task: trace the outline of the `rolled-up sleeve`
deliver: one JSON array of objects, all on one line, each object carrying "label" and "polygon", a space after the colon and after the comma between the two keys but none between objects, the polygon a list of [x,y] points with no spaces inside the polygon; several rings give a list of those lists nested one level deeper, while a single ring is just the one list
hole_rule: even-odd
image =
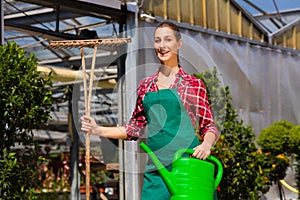
[{"label": "rolled-up sleeve", "polygon": [[200,135],[203,140],[207,132],[211,132],[215,134],[216,141],[219,136],[219,132],[214,122],[212,111],[208,100],[207,91],[204,83],[199,79],[193,77],[187,76],[187,81],[185,81],[179,91],[181,95],[183,103],[184,104],[193,124],[196,133]]},{"label": "rolled-up sleeve", "polygon": [[142,102],[143,98],[145,94],[145,87],[141,82],[139,86],[138,93],[138,95],[134,111],[129,121],[126,125],[124,125],[126,132],[128,141],[129,140],[137,140],[141,135],[144,131],[144,129],[147,124],[146,116],[144,110],[144,108]]},{"label": "rolled-up sleeve", "polygon": [[197,101],[197,114],[200,120],[199,121],[199,131],[203,139],[206,133],[211,132],[215,134],[215,136],[216,140],[217,140],[219,136],[219,132],[217,127],[214,122],[212,111],[208,100],[207,92],[206,88],[204,84],[200,79],[199,81],[199,85],[197,93],[198,100]]}]

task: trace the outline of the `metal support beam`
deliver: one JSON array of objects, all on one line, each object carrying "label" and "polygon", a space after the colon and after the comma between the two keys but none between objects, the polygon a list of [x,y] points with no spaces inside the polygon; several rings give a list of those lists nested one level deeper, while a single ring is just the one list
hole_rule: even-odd
[{"label": "metal support beam", "polygon": [[[46,10],[44,9],[37,10],[33,13],[29,12],[29,11],[24,13],[26,13],[26,16],[25,16],[21,14],[15,15],[17,14],[6,15],[5,18],[6,22],[13,22],[18,24],[29,25],[40,23],[41,24],[47,22],[51,22],[56,20],[56,12],[52,9],[50,8]],[[82,16],[82,15],[76,13],[66,12],[60,12],[60,20],[71,19]]]},{"label": "metal support beam", "polygon": [[78,169],[79,163],[79,137],[75,124],[75,120],[79,119],[78,118],[78,102],[80,98],[79,96],[80,92],[80,86],[79,84],[75,84],[71,93],[70,91],[69,104],[69,115],[68,119],[69,127],[69,131],[71,138],[71,147],[70,151],[71,171],[71,200],[79,200],[80,198],[80,189],[79,191],[80,183],[80,174]]},{"label": "metal support beam", "polygon": [[0,45],[4,45],[4,12],[3,1],[1,0],[0,3]]},{"label": "metal support beam", "polygon": [[44,37],[51,40],[59,40],[66,39],[70,40],[81,39],[87,39],[89,38],[81,37],[76,35],[64,33],[59,33],[52,31],[26,25],[9,22],[9,23],[5,21],[4,23],[7,29],[14,30],[22,32],[24,32],[30,35]]},{"label": "metal support beam", "polygon": [[[125,73],[125,63],[126,55],[124,55],[124,46],[120,46],[122,47],[118,47],[117,51],[119,56],[117,60],[117,67],[118,71],[117,75],[118,77],[117,79],[119,83],[117,88],[118,98],[118,124],[123,124],[124,120],[124,115],[125,111],[124,104],[125,106],[124,97],[124,89],[125,91],[124,83],[124,79],[122,79]],[[124,171],[125,167],[124,160],[124,142],[123,140],[119,140],[118,144],[119,150],[119,176],[120,174],[119,183],[119,198],[120,200],[124,200],[125,194],[125,176]],[[123,32],[123,28],[124,24],[122,20],[119,23],[119,34]]]},{"label": "metal support beam", "polygon": [[56,0],[56,32],[59,32],[59,28],[60,22],[59,24],[60,20],[60,7],[59,2],[60,1]]},{"label": "metal support beam", "polygon": [[[108,6],[102,6],[106,4],[104,4],[98,1],[92,0],[79,1],[67,0],[61,0],[57,2],[59,2],[61,12],[62,11],[67,11],[85,15],[93,16],[105,19],[112,19],[119,20],[122,15],[127,13],[127,11],[123,11],[115,8],[117,6],[109,7],[109,5],[115,2],[119,4],[120,6],[121,2],[117,1],[106,1]],[[56,0],[20,0],[23,2],[40,5],[46,7],[54,8],[56,4]]]},{"label": "metal support beam", "polygon": [[[118,68],[119,72],[119,77],[122,77],[120,87],[124,90],[119,93],[118,97],[124,98],[122,100],[118,98],[119,111],[119,115],[123,122],[127,121],[125,113],[128,113],[127,108],[131,113],[131,108],[128,108],[129,95],[124,91],[132,91],[136,90],[135,83],[136,73],[137,59],[139,58],[135,57],[140,54],[133,53],[129,50],[135,46],[139,46],[137,44],[138,36],[137,32],[138,18],[138,7],[136,7],[135,13],[126,16],[125,31],[127,35],[122,37],[129,37],[134,39],[135,45],[131,45],[127,47],[124,46],[122,50],[120,48],[117,55],[124,55],[124,58],[119,59],[119,62],[125,62],[125,56],[126,54],[126,68]],[[125,141],[120,143],[119,147],[120,151],[119,155],[120,169],[120,200],[139,200],[141,196],[141,185],[143,176],[139,173],[140,169],[140,158],[138,152],[138,142],[134,141]],[[119,32],[122,33],[123,29],[120,29]],[[122,22],[120,22],[120,27],[122,26]],[[118,123],[123,124],[122,121]],[[131,81],[126,81],[129,79]],[[122,66],[120,63],[120,67]],[[129,72],[132,70],[133,72]]]}]

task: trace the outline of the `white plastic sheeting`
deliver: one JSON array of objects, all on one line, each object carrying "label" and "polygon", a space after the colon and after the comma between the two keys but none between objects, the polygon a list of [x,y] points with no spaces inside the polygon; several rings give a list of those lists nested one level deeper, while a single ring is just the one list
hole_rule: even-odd
[{"label": "white plastic sheeting", "polygon": [[240,118],[248,124],[252,125],[256,134],[259,134],[262,129],[277,121],[285,119],[295,124],[299,124],[300,120],[300,104],[297,102],[300,97],[300,84],[299,80],[300,70],[299,66],[300,56],[293,56],[287,53],[280,51],[255,45],[255,46],[249,44],[236,41],[229,41],[228,39],[212,37],[204,39],[199,35],[199,42],[205,46],[210,53],[218,67],[225,85],[229,85],[230,87],[233,104],[236,108]]}]

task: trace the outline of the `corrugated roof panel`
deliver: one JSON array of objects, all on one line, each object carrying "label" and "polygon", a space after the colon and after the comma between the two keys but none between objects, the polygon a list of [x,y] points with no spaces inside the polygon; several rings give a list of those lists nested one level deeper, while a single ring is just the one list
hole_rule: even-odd
[{"label": "corrugated roof panel", "polygon": [[207,27],[218,31],[219,29],[219,22],[218,9],[218,5],[216,0],[211,0],[210,3],[206,4],[207,6],[206,11],[207,9]]},{"label": "corrugated roof panel", "polygon": [[293,25],[292,23],[287,25],[286,28],[284,27],[272,36],[273,40],[272,39],[273,44],[298,50],[300,50],[300,20],[296,20]]},{"label": "corrugated roof panel", "polygon": [[230,13],[230,1],[220,1],[219,4],[219,11],[218,9],[219,15],[219,30],[224,32],[229,33],[231,32],[231,27],[230,18],[231,20]]},{"label": "corrugated roof panel", "polygon": [[[191,23],[190,16],[195,14],[193,12],[193,9],[191,9],[191,1],[187,1],[179,0],[177,4],[175,8],[178,7],[177,5],[180,5],[181,15],[181,21],[187,23],[194,25]],[[168,16],[167,17],[168,19]]]},{"label": "corrugated roof panel", "polygon": [[231,0],[154,0],[152,1],[145,1],[141,9],[145,12],[161,18],[173,20],[178,22],[185,23],[211,29],[218,31],[224,32],[228,34],[232,34],[257,40],[262,41],[267,41],[267,33],[261,28],[252,16],[244,10],[235,2]]},{"label": "corrugated roof panel", "polygon": [[252,23],[248,20],[243,20],[242,23],[242,33],[244,36],[245,37],[250,38],[248,39],[253,39],[253,27]]},{"label": "corrugated roof panel", "polygon": [[240,36],[242,36],[241,26],[242,20],[242,18],[241,11],[234,7],[233,6],[230,10],[230,17],[231,29],[230,33],[233,34]]},{"label": "corrugated roof panel", "polygon": [[263,34],[262,33],[260,30],[254,27],[253,28],[253,39],[255,40],[264,41],[265,39],[265,35]]},{"label": "corrugated roof panel", "polygon": [[177,3],[175,3],[179,0],[170,0],[168,1],[167,12],[168,14],[170,19],[176,20],[177,22],[177,16],[180,16],[177,11],[179,10],[173,8],[176,8]]},{"label": "corrugated roof panel", "polygon": [[206,10],[204,10],[205,6],[204,6],[206,1],[204,0],[197,0],[199,1],[194,1],[194,25],[200,26],[202,27],[206,27],[206,23],[204,23],[204,19],[206,22],[206,17],[202,17],[205,16],[206,16]]},{"label": "corrugated roof panel", "polygon": [[286,34],[286,45],[287,47],[296,48],[295,37],[295,27],[293,27],[293,28],[287,31]]},{"label": "corrugated roof panel", "polygon": [[300,25],[298,25],[296,29],[296,49],[300,50]]}]

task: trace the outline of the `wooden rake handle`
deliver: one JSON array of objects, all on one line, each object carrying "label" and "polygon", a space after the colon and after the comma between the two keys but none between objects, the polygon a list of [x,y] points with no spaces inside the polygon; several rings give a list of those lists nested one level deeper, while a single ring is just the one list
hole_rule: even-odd
[{"label": "wooden rake handle", "polygon": [[[82,68],[83,78],[84,94],[85,114],[88,116],[90,116],[92,94],[94,73],[95,69],[96,58],[97,46],[94,46],[93,56],[92,61],[91,69],[91,73],[89,77],[89,88],[87,88],[86,71],[84,52],[84,51],[83,47],[80,47],[81,56],[82,60]],[[85,155],[86,154],[85,158],[86,172],[86,200],[90,200],[90,133],[86,133],[86,139],[85,143],[86,149]]]}]

